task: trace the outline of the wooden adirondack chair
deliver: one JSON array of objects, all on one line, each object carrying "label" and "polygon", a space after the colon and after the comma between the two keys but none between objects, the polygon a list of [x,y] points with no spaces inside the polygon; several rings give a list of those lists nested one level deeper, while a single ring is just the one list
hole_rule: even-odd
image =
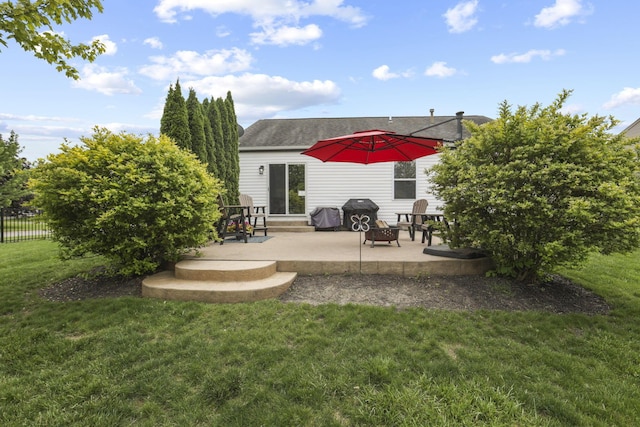
[{"label": "wooden adirondack chair", "polygon": [[428,204],[427,199],[419,199],[414,202],[413,207],[411,212],[396,213],[398,221],[397,226],[403,229],[408,229],[412,241],[415,241],[416,230],[420,230],[424,221]]},{"label": "wooden adirondack chair", "polygon": [[[254,206],[253,200],[251,196],[244,194],[240,194],[239,199],[241,205],[247,207],[247,211],[245,215],[253,219],[253,228],[252,235],[255,235],[256,230],[263,231],[266,237],[268,229],[266,219],[266,206]],[[262,220],[262,224],[258,226],[258,220],[260,217]]]}]

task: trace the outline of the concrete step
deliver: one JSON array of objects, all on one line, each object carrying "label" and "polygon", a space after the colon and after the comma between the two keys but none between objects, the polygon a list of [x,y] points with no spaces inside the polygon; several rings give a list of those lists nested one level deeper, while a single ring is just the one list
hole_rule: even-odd
[{"label": "concrete step", "polygon": [[174,300],[226,303],[249,302],[276,297],[286,291],[296,278],[297,272],[276,272],[277,263],[273,261],[222,261],[200,260],[185,260],[177,263],[174,270],[161,272],[145,278],[142,283],[142,296],[147,297]]},{"label": "concrete step", "polygon": [[296,232],[311,232],[315,231],[315,227],[307,225],[292,226],[290,225],[279,225],[275,224],[269,226],[269,232]]},{"label": "concrete step", "polygon": [[309,225],[308,221],[305,219],[280,219],[276,220],[269,220],[268,223],[269,232],[310,232],[315,230],[315,227]]},{"label": "concrete step", "polygon": [[213,280],[192,280],[176,279],[172,271],[165,271],[144,279],[142,283],[142,296],[150,298],[179,301],[195,301],[221,303],[253,302],[276,297],[286,291],[296,278],[297,273],[281,272],[265,279],[235,282],[221,282]]},{"label": "concrete step", "polygon": [[308,220],[304,219],[269,219],[268,224],[269,228],[271,225],[282,226],[305,226],[309,225],[309,224]]},{"label": "concrete step", "polygon": [[224,261],[196,260],[185,260],[176,264],[175,269],[175,278],[181,280],[218,281],[222,282],[249,281],[264,279],[269,277],[276,273],[277,263],[274,261]]}]

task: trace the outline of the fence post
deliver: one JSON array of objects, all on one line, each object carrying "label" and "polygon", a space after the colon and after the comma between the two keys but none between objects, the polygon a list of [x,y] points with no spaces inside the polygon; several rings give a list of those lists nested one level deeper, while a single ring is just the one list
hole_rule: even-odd
[{"label": "fence post", "polygon": [[0,208],[0,243],[4,243],[4,217],[5,213],[4,208]]}]

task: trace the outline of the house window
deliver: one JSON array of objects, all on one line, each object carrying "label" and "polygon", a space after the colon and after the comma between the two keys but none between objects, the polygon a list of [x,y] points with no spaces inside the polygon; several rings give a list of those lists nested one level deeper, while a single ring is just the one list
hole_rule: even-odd
[{"label": "house window", "polygon": [[414,160],[409,162],[396,162],[394,166],[394,199],[416,199],[416,164]]}]

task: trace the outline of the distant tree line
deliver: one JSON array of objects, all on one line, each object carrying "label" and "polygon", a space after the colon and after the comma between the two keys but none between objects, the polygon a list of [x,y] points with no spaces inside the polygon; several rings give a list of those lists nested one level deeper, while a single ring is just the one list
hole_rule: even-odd
[{"label": "distant tree line", "polygon": [[18,135],[12,130],[8,139],[6,141],[0,133],[0,208],[9,207],[18,207],[23,200],[27,196],[27,192],[25,188],[26,174],[20,172],[24,170],[30,169],[31,165],[26,159],[19,156],[22,149],[19,144],[18,139]]},{"label": "distant tree line", "polygon": [[179,147],[189,150],[195,154],[201,162],[207,165],[207,170],[215,177],[223,181],[226,189],[227,202],[237,203],[239,195],[239,162],[238,127],[234,104],[231,93],[227,92],[226,98],[206,98],[200,102],[194,89],[190,87],[187,99],[183,97],[179,80],[175,84],[171,85],[167,96],[161,121],[160,132],[174,140]]}]

